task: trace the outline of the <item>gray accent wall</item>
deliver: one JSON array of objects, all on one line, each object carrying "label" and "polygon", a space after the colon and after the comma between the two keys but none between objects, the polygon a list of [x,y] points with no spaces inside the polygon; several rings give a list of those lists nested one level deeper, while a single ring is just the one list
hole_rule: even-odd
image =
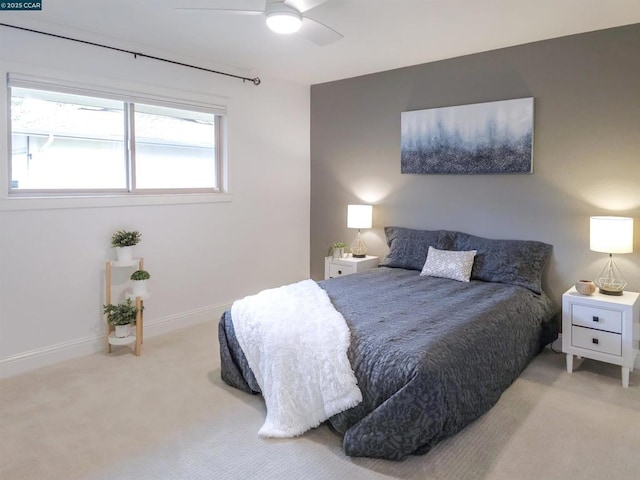
[{"label": "gray accent wall", "polygon": [[[552,244],[555,250],[545,273],[545,287],[559,305],[562,293],[578,279],[594,279],[604,265],[607,255],[589,251],[589,216],[594,215],[618,215],[635,217],[635,253],[616,256],[617,263],[629,283],[627,290],[640,291],[640,72],[640,24],[560,38],[311,86],[311,274],[314,279],[324,278],[323,260],[331,243],[341,241],[349,244],[357,232],[346,228],[347,204],[354,203],[374,204],[373,229],[362,232],[371,254],[383,256],[387,251],[383,226],[394,225],[422,229],[450,229],[492,238],[540,240]],[[400,115],[405,111],[517,98],[534,97],[535,106],[533,174],[493,175],[404,175],[400,173]]]}]

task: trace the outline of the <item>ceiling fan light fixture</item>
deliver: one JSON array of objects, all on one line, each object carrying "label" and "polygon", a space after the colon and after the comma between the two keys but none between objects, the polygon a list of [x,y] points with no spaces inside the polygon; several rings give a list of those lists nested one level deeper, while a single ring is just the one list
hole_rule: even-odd
[{"label": "ceiling fan light fixture", "polygon": [[274,11],[266,14],[266,22],[268,27],[274,32],[284,34],[289,34],[297,32],[301,28],[302,22],[302,16],[296,12],[292,11]]}]

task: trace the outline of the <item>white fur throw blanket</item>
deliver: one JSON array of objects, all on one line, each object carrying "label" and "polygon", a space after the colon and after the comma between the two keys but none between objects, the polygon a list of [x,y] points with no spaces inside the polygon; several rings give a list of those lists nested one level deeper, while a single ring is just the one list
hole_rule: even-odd
[{"label": "white fur throw blanket", "polygon": [[294,284],[267,290],[235,302],[232,306],[231,313],[235,334],[260,387],[267,407],[266,421],[259,431],[261,437],[293,437],[315,427],[328,418],[360,403],[362,396],[347,356],[350,339],[350,332],[343,317],[333,306],[326,292],[312,280],[306,280]]}]

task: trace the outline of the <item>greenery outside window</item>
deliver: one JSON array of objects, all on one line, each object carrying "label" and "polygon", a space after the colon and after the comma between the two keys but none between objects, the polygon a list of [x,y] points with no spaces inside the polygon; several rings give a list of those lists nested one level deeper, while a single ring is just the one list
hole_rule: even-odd
[{"label": "greenery outside window", "polygon": [[10,83],[10,131],[9,194],[14,196],[91,194],[190,193],[222,192],[223,188],[222,176],[223,162],[222,139],[224,112],[212,109],[157,102],[147,99],[121,99],[114,95],[86,94],[65,88],[36,88]]}]

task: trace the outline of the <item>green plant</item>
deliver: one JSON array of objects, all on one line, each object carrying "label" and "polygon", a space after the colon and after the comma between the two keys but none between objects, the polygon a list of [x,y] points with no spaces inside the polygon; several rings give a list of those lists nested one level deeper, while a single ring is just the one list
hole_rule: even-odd
[{"label": "green plant", "polygon": [[108,323],[115,326],[118,325],[124,325],[134,323],[137,316],[138,310],[135,304],[128,298],[125,302],[126,303],[103,305],[103,312],[107,317]]},{"label": "green plant", "polygon": [[332,255],[334,250],[336,249],[345,248],[346,244],[342,242],[336,242],[330,247],[329,248],[328,253],[328,257]]},{"label": "green plant", "polygon": [[145,270],[137,270],[131,274],[130,279],[135,281],[146,280],[150,278],[150,273]]},{"label": "green plant", "polygon": [[141,238],[141,234],[137,231],[130,231],[120,230],[112,235],[111,242],[112,247],[122,247],[133,246],[140,242]]}]

